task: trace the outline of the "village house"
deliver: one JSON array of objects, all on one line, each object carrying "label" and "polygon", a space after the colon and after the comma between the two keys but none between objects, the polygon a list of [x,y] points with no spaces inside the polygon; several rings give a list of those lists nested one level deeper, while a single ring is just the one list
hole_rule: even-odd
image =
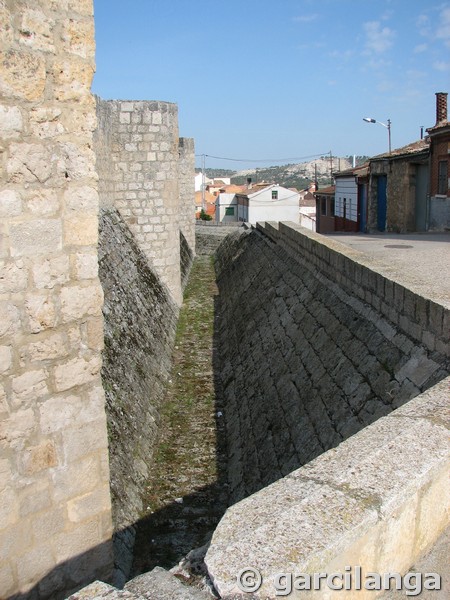
[{"label": "village house", "polygon": [[335,232],[335,186],[333,185],[319,189],[314,193],[316,204],[316,232],[324,234]]},{"label": "village house", "polygon": [[237,222],[237,201],[235,193],[220,192],[216,198],[215,207],[215,219],[217,223],[222,223]]},{"label": "village house", "polygon": [[255,185],[250,184],[246,190],[236,194],[237,204],[237,220],[247,222],[254,224],[258,222],[273,221],[292,221],[299,224],[299,193],[283,187],[277,184],[268,184],[263,182]]},{"label": "village house", "polygon": [[427,129],[428,137],[372,158],[365,165],[333,174],[336,185],[316,191],[316,230],[320,233],[329,233],[335,231],[352,231],[357,232],[386,231],[399,233],[431,230],[442,231],[450,228],[450,191],[449,180],[450,126],[447,114],[447,93],[436,93],[436,125]]},{"label": "village house", "polygon": [[366,231],[367,221],[367,184],[368,180],[369,162],[357,167],[334,173],[335,185],[334,211],[335,221],[335,231],[362,232]]},{"label": "village house", "polygon": [[400,233],[418,231],[425,231],[427,227],[427,200],[429,148],[429,139],[422,139],[388,153],[382,154],[370,159],[368,195],[368,231],[386,231]]},{"label": "village house", "polygon": [[[312,182],[309,187],[299,192],[299,213],[300,225],[305,228],[316,231],[316,202],[314,194],[317,188],[316,182]],[[294,188],[289,188],[293,191],[297,191]]]},{"label": "village house", "polygon": [[447,97],[447,93],[436,93],[436,125],[426,130],[430,139],[430,187],[429,191],[430,197],[428,220],[428,228],[434,230],[444,230],[450,228],[450,191],[449,178],[450,174],[449,167],[450,145],[450,124],[448,120]]}]

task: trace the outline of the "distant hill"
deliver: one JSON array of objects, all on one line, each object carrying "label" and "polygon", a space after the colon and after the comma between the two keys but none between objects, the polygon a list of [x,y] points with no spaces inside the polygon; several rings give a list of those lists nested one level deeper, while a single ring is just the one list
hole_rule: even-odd
[{"label": "distant hill", "polygon": [[[238,184],[246,184],[247,178],[251,178],[253,183],[265,181],[269,183],[276,183],[288,188],[294,187],[300,190],[306,188],[314,181],[316,171],[319,187],[330,185],[331,181],[331,170],[334,172],[344,170],[352,167],[353,156],[339,157],[332,157],[332,164],[329,156],[325,156],[312,161],[295,164],[290,164],[279,166],[274,166],[263,168],[249,169],[238,171],[223,169],[205,169],[205,175],[210,178],[231,177],[231,183]],[[356,166],[365,162],[370,157],[364,156],[356,156]],[[197,168],[195,172],[200,172],[201,168]]]}]

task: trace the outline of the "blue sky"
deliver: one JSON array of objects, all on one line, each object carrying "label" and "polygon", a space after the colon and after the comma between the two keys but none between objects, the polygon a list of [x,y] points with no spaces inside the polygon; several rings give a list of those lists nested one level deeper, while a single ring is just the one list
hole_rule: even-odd
[{"label": "blue sky", "polygon": [[206,166],[236,169],[281,164],[332,151],[334,155],[374,155],[387,151],[388,141],[387,130],[380,125],[362,122],[365,116],[392,123],[392,147],[397,148],[420,138],[420,128],[435,125],[435,92],[450,92],[450,0],[127,0],[94,0],[97,52],[93,91],[105,99],[161,100],[178,103],[180,136],[195,138],[196,154],[247,160],[239,162],[206,158]]}]

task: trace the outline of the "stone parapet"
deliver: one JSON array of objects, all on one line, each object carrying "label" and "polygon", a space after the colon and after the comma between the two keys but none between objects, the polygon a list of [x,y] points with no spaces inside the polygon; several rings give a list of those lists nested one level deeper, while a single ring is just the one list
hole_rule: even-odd
[{"label": "stone parapet", "polygon": [[358,251],[347,247],[338,242],[309,231],[293,223],[259,223],[256,228],[278,243],[291,254],[292,258],[306,256],[310,264],[357,299],[369,305],[409,336],[432,352],[436,350],[445,355],[450,357],[450,304],[438,303],[415,291],[411,285],[404,287],[399,276],[390,274],[389,266],[381,267]]},{"label": "stone parapet", "polygon": [[[292,591],[289,598],[342,598],[373,598],[378,593],[364,588],[367,573],[397,573],[403,576],[439,537],[449,524],[450,493],[447,479],[450,462],[450,450],[448,442],[448,393],[450,377],[389,415],[383,418],[298,470],[235,505],[228,510],[215,532],[205,560],[211,577],[222,599],[244,597],[237,585],[237,575],[247,566],[255,569],[262,575],[262,584],[252,598],[277,598],[287,579],[276,579],[277,574],[286,573],[295,575],[321,573],[352,573],[352,586],[346,591],[330,589],[323,578],[320,591]],[[355,574],[361,566],[362,590],[356,591]]]},{"label": "stone parapet", "polygon": [[[448,441],[448,394],[449,388],[448,309],[412,291],[364,258],[362,254],[294,225],[265,223],[252,230],[237,230],[226,237],[217,250],[215,261],[219,291],[216,341],[217,387],[226,427],[228,450],[228,484],[233,505],[219,524],[206,557],[207,568],[222,598],[241,598],[235,577],[247,565],[261,571],[262,584],[253,597],[276,598],[275,575],[282,573],[346,573],[345,568],[359,566],[366,572],[404,574],[439,536],[449,523],[449,489],[445,489],[450,453]],[[322,588],[322,592],[293,591],[292,597],[330,598],[342,592]],[[345,592],[346,599],[354,596],[351,589]]]}]

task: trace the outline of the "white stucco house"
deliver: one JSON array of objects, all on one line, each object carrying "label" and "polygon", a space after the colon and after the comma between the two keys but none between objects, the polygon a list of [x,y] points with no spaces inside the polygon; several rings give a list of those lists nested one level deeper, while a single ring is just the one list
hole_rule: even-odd
[{"label": "white stucco house", "polygon": [[[203,176],[202,172],[200,172],[195,174],[195,191],[200,191],[202,190],[203,182]],[[213,180],[205,176],[205,180],[204,182],[205,188],[206,190],[206,186],[213,183]]]},{"label": "white stucco house", "polygon": [[237,215],[237,199],[235,193],[230,193],[222,192],[217,195],[216,202],[215,218],[216,222],[221,222],[225,223],[230,222],[235,222],[238,220]]},{"label": "white stucco house", "polygon": [[339,225],[338,230],[352,230],[357,231],[358,227],[357,223],[358,219],[358,186],[354,172],[352,170],[335,174],[335,221],[337,217]]},{"label": "white stucco house", "polygon": [[236,193],[237,209],[237,220],[254,224],[258,222],[271,221],[292,221],[299,224],[299,193],[276,184],[261,183],[248,187],[247,190]]}]

